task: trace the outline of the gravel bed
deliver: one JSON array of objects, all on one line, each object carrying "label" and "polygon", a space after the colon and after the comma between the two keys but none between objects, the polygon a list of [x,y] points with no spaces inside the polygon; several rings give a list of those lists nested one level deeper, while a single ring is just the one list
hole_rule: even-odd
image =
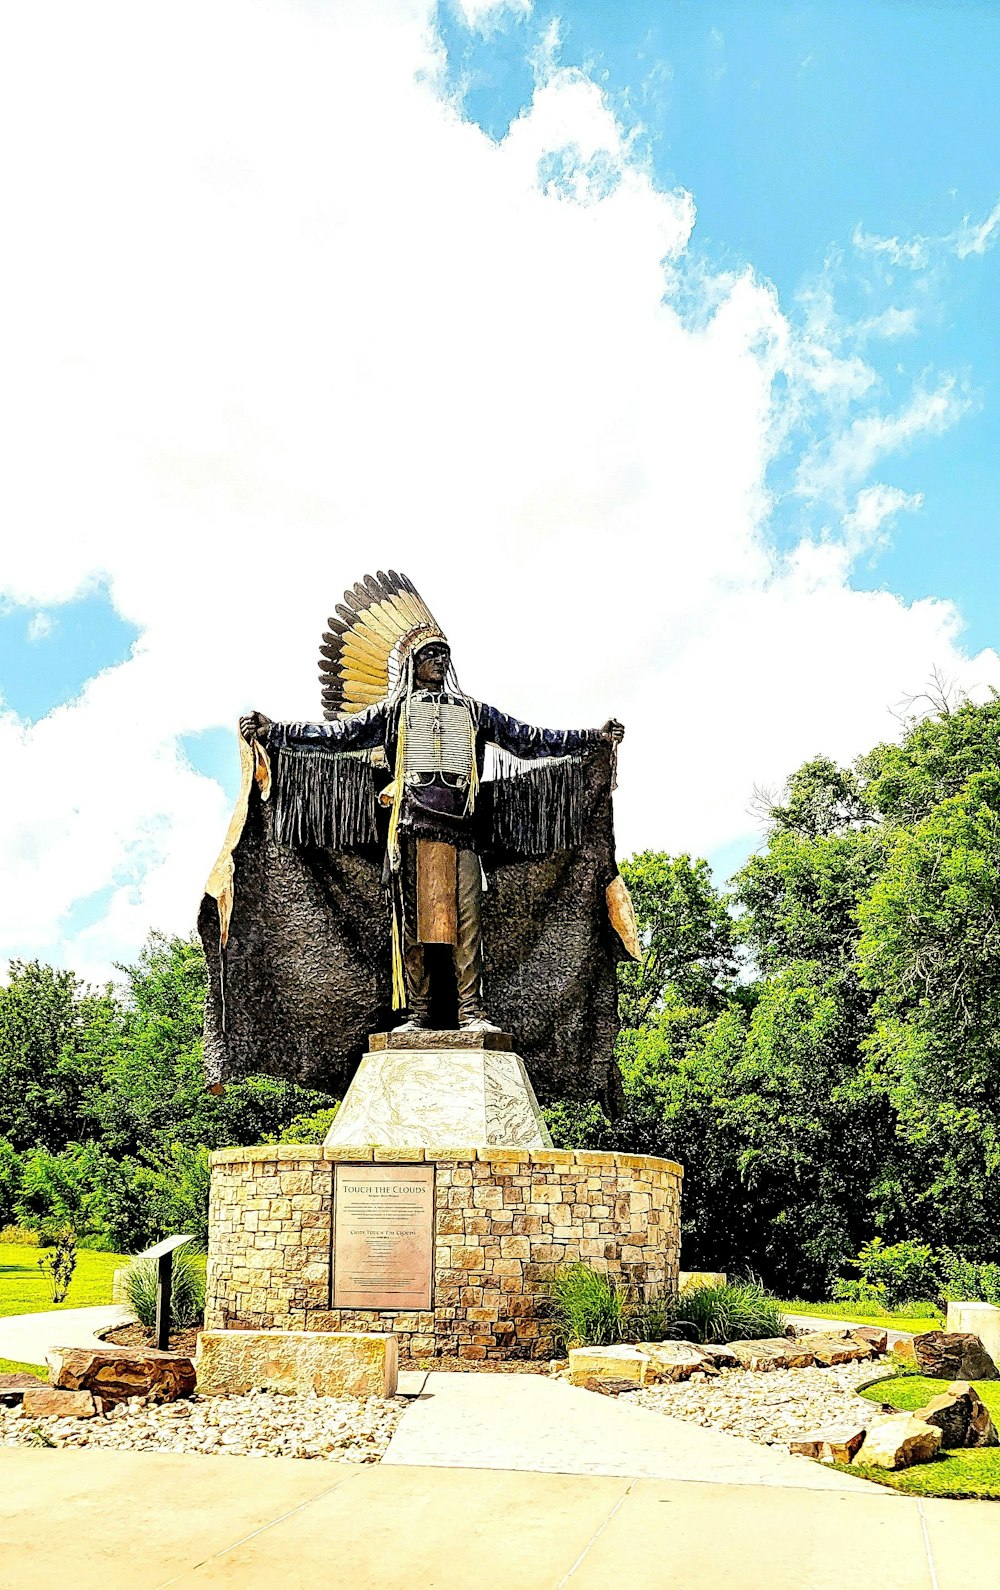
[{"label": "gravel bed", "polygon": [[260,1391],[238,1396],[197,1396],[161,1405],[146,1405],[145,1399],[132,1399],[117,1406],[109,1416],[80,1419],[25,1417],[20,1408],[0,1409],[0,1446],[96,1447],[144,1451],[307,1458],[358,1464],[380,1462],[407,1405],[402,1398],[360,1401],[316,1396],[284,1396]]},{"label": "gravel bed", "polygon": [[661,1384],[622,1394],[631,1402],[668,1415],[768,1445],[783,1445],[802,1432],[830,1424],[866,1424],[878,1413],[878,1405],[858,1395],[855,1387],[878,1378],[890,1378],[898,1372],[889,1362],[868,1362],[832,1366],[768,1371],[727,1370],[716,1379],[693,1378],[687,1382]]}]

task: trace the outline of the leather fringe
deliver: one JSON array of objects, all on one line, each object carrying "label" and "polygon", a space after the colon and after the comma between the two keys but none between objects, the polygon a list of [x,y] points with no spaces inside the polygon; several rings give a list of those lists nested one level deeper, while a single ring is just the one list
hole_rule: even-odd
[{"label": "leather fringe", "polygon": [[311,846],[342,850],[377,843],[375,786],[372,766],[366,757],[314,748],[286,748],[273,752],[274,839],[282,845],[300,847]]},{"label": "leather fringe", "polygon": [[545,760],[513,771],[498,765],[493,785],[494,797],[493,827],[495,844],[519,855],[541,855],[579,847],[584,840],[584,786],[582,761],[575,757]]}]

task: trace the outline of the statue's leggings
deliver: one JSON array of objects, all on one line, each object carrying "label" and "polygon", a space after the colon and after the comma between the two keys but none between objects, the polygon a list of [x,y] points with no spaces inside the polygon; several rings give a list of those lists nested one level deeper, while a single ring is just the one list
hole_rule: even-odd
[{"label": "statue's leggings", "polygon": [[[459,1021],[474,1019],[482,1010],[482,870],[478,855],[471,850],[459,848],[457,854],[457,943],[452,947],[458,993]],[[430,1008],[430,976],[425,963],[424,946],[416,939],[416,875],[415,844],[406,845],[403,926],[403,956],[409,1016],[416,1020],[427,1020]]]}]

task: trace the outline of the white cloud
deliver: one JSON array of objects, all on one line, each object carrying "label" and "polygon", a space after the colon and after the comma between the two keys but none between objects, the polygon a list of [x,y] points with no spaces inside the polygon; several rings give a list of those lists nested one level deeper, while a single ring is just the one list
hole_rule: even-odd
[{"label": "white cloud", "polygon": [[27,624],[26,635],[29,642],[34,643],[42,640],[50,636],[55,626],[53,618],[42,610],[34,614]]},{"label": "white cloud", "polygon": [[467,27],[488,34],[507,17],[513,16],[522,18],[530,16],[533,7],[532,0],[456,0],[457,8]]},{"label": "white cloud", "polygon": [[981,256],[994,246],[1000,236],[1000,200],[983,220],[975,222],[967,214],[956,229],[939,235],[916,234],[912,238],[884,237],[868,232],[860,224],[854,231],[853,244],[856,251],[876,257],[887,264],[912,270],[921,270],[947,253],[963,260],[973,255]]},{"label": "white cloud", "polygon": [[[707,849],[745,831],[748,795],[821,747],[846,757],[896,728],[886,709],[940,662],[963,681],[1000,679],[994,654],[964,659],[954,609],[849,589],[850,559],[904,503],[863,499],[867,472],[905,441],[956,419],[963,402],[950,388],[924,394],[902,413],[847,427],[806,463],[856,518],[829,540],[825,561],[809,539],[782,559],[769,538],[767,468],[789,425],[784,383],[808,363],[817,384],[837,376],[844,404],[867,401],[865,366],[831,367],[819,339],[800,347],[772,289],[749,273],[706,282],[701,316],[681,315],[673,300],[695,216],[688,193],[660,191],[596,84],[539,56],[535,100],[498,143],[464,120],[444,86],[430,6],[415,0],[341,0],[336,7],[196,0],[67,4],[6,8],[0,45],[0,131],[9,161],[0,293],[5,358],[0,413],[6,457],[0,516],[14,527],[0,570],[0,597],[46,609],[102,578],[120,614],[141,632],[130,657],[34,726],[0,711],[0,753],[9,797],[0,808],[0,954],[56,953],[95,973],[135,949],[148,927],[188,929],[228,819],[222,792],[178,751],[178,736],[231,723],[249,705],[292,718],[315,714],[318,634],[343,585],[373,566],[407,569],[449,631],[465,686],[536,721],[567,725],[625,718],[618,820],[620,845]],[[68,938],[68,911],[112,883],[113,895],[94,926]]]},{"label": "white cloud", "polygon": [[823,497],[840,502],[846,493],[887,456],[910,445],[917,437],[942,433],[956,423],[972,406],[971,399],[957,390],[953,379],[948,377],[931,390],[919,387],[904,406],[893,414],[875,412],[861,416],[831,438],[814,444],[802,459],[797,475],[797,489],[804,497],[812,499]]},{"label": "white cloud", "polygon": [[973,255],[982,255],[994,245],[1000,235],[1000,200],[982,222],[972,223],[967,216],[955,242],[955,253],[963,259]]}]

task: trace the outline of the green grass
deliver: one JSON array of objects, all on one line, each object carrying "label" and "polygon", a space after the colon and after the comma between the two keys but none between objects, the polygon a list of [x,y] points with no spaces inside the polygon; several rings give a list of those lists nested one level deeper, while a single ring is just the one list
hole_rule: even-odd
[{"label": "green grass", "polygon": [[[0,1248],[0,1316],[13,1315],[53,1309],[49,1276],[38,1268],[37,1260],[44,1250],[18,1245],[2,1244]],[[63,1308],[74,1308],[111,1303],[114,1269],[128,1263],[128,1259],[116,1254],[78,1250],[76,1267]]]},{"label": "green grass", "polygon": [[781,1304],[782,1309],[787,1313],[853,1321],[859,1324],[883,1326],[916,1334],[943,1328],[944,1317],[938,1313],[914,1315],[899,1312],[865,1309],[853,1304],[836,1302],[822,1303],[805,1303],[798,1301],[788,1301]]},{"label": "green grass", "polygon": [[[883,1470],[855,1463],[847,1471],[910,1494],[946,1497],[968,1497],[1000,1500],[1000,1447],[951,1451],[923,1464],[899,1471]],[[880,1382],[860,1393],[873,1402],[887,1404],[905,1411],[914,1411],[947,1388],[948,1382],[912,1374]],[[1000,1381],[977,1381],[974,1385],[996,1424],[1000,1427]]]},{"label": "green grass", "polygon": [[48,1367],[0,1358],[0,1374],[25,1372],[33,1374],[43,1380],[48,1378]]}]

